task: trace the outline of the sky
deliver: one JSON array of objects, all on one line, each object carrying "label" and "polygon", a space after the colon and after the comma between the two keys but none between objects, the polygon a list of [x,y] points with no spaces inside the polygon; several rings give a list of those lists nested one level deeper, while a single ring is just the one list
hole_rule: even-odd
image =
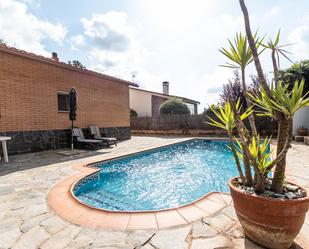
[{"label": "sky", "polygon": [[[229,61],[217,50],[228,45],[227,38],[233,39],[236,32],[244,32],[243,17],[237,0],[86,0],[0,0],[0,39],[4,40],[8,45],[49,57],[53,51],[57,52],[61,61],[78,60],[89,69],[97,71],[138,83],[142,89],[162,92],[162,81],[170,81],[170,94],[189,98],[200,101],[199,112],[209,105],[218,102],[222,87],[233,75],[233,70],[219,66]],[[279,29],[281,29],[281,44],[294,43],[286,48],[292,53],[290,57],[294,62],[309,58],[309,1],[305,0],[246,0],[251,20],[252,30],[259,30],[259,34],[266,39],[275,37]],[[270,51],[265,51],[261,56],[263,68],[269,79],[272,78],[271,70]],[[291,66],[290,62],[282,58],[279,65],[282,69]],[[248,66],[246,77],[256,73],[253,64]]]}]

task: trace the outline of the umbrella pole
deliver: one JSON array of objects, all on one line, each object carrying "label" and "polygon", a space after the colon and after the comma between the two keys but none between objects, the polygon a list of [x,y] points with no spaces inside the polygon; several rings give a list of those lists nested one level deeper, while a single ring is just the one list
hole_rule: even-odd
[{"label": "umbrella pole", "polygon": [[72,119],[71,126],[71,150],[74,150],[73,139],[73,122],[74,122]]}]

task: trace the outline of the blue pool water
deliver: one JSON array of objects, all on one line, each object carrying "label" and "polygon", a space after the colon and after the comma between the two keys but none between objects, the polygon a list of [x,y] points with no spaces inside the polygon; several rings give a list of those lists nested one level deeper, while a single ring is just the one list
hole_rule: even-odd
[{"label": "blue pool water", "polygon": [[126,211],[149,210],[156,210],[176,207],[190,203],[212,191],[228,191],[226,183],[230,177],[238,175],[232,154],[227,147],[227,143],[223,141],[209,141],[200,139],[196,139],[183,143],[161,148],[115,160],[99,163],[98,166],[101,169],[95,178],[86,180],[75,186],[74,191],[75,196],[82,202],[94,207],[110,210]]}]

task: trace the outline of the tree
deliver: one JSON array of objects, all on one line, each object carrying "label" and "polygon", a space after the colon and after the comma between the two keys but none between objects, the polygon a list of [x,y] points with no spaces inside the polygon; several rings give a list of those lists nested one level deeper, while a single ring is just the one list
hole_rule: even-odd
[{"label": "tree", "polygon": [[[234,73],[234,78],[228,80],[228,83],[223,85],[223,90],[221,94],[220,95],[220,99],[221,105],[223,105],[231,99],[234,98],[231,96],[235,96],[233,97],[238,100],[239,98],[241,106],[245,109],[247,108],[246,97],[246,93],[241,86],[241,83],[240,76],[237,70],[235,70]],[[250,84],[248,84],[247,88],[247,92],[254,93],[258,93],[259,91],[259,80],[257,76],[253,75],[250,76],[251,80]]]},{"label": "tree", "polygon": [[[241,72],[241,83],[243,92],[247,91],[245,70],[248,65],[253,61],[252,53],[247,41],[247,37],[240,33],[236,33],[236,37],[234,39],[234,43],[230,40],[228,40],[229,44],[229,49],[222,48],[218,50],[228,58],[233,63],[227,63],[221,66],[237,69],[239,68]],[[253,114],[248,117],[253,136],[257,137],[257,133],[254,121]],[[248,108],[252,105],[251,104],[246,96],[245,97],[246,104]],[[255,33],[254,38],[257,42],[259,40],[257,37],[257,33]],[[258,47],[260,43],[257,43],[257,47]],[[238,100],[234,99],[234,102]]]},{"label": "tree", "polygon": [[137,112],[133,109],[130,109],[130,117],[137,117],[138,116]]},{"label": "tree", "polygon": [[180,99],[176,98],[170,98],[161,104],[159,110],[160,110],[160,114],[190,114],[190,111],[187,105],[183,103],[184,102]]},{"label": "tree", "polygon": [[0,45],[4,45],[7,46],[7,43],[2,39],[0,39]]},{"label": "tree", "polygon": [[[222,107],[220,106],[214,106],[214,105],[210,107],[211,110],[215,115],[218,121],[215,120],[208,116],[210,122],[206,122],[209,124],[218,127],[227,131],[228,136],[229,140],[230,148],[232,150],[239,174],[240,177],[243,182],[245,182],[245,177],[244,177],[240,162],[234,143],[233,134],[233,130],[237,125],[234,112],[233,113],[232,108],[230,102],[225,102],[225,103]],[[248,109],[240,116],[241,121],[247,118],[252,112],[252,110]],[[238,112],[240,109],[240,102],[239,100],[238,101],[235,108]]]},{"label": "tree", "polygon": [[271,50],[271,55],[274,72],[274,76],[275,86],[277,86],[279,81],[279,77],[280,61],[280,54],[293,63],[290,59],[286,54],[291,52],[289,52],[283,49],[283,47],[290,45],[292,44],[289,44],[279,45],[280,35],[280,30],[279,30],[276,37],[274,41],[270,39],[269,40],[266,44],[261,43],[262,46],[267,49]]},{"label": "tree", "polygon": [[236,99],[239,99],[241,104],[244,104],[245,100],[245,97],[243,89],[241,86],[241,82],[240,77],[238,70],[235,70],[234,73],[234,78],[228,80],[228,83],[223,85],[223,90],[221,94],[220,95],[220,100],[222,104],[223,105],[231,100],[232,96],[236,96]]},{"label": "tree", "polygon": [[[246,97],[254,105],[241,112],[240,100],[235,101],[236,97],[233,91],[230,100],[223,106],[218,106],[219,111],[213,110],[213,112],[216,116],[218,120],[212,120],[211,124],[226,130],[229,136],[230,142],[236,142],[238,146],[236,148],[231,148],[235,158],[239,157],[243,160],[244,170],[244,185],[249,186],[253,185],[257,193],[264,193],[266,185],[268,173],[274,168],[274,174],[272,178],[271,189],[277,193],[281,193],[285,182],[285,178],[286,156],[291,144],[292,138],[292,126],[293,116],[297,111],[305,106],[309,106],[309,98],[307,98],[308,93],[303,94],[304,86],[304,80],[294,82],[293,89],[289,92],[287,84],[275,80],[275,84],[270,88],[267,83],[265,76],[260,63],[257,47],[259,43],[252,34],[248,12],[244,0],[239,0],[240,5],[243,13],[248,43],[252,54],[258,76],[259,92],[251,93],[244,89]],[[270,139],[266,138],[263,143],[258,134],[252,137],[248,136],[248,130],[243,121],[244,113],[246,118],[252,116],[255,110],[261,115],[271,117],[277,120],[278,124],[278,132],[276,152],[276,156],[271,158],[267,150],[270,143]],[[272,54],[274,76],[278,75],[278,58]],[[280,34],[279,32],[274,43],[270,40],[271,45],[270,48],[276,50],[278,43]],[[231,136],[232,127],[236,127],[239,138]],[[237,51],[232,48],[233,57],[237,58]],[[251,168],[254,170],[254,177],[252,177]],[[275,52],[278,56],[280,52]],[[227,57],[231,57],[227,52]],[[242,48],[246,47],[243,43]]]},{"label": "tree", "polygon": [[259,58],[259,54],[257,50],[256,42],[252,33],[250,25],[250,20],[247,8],[245,4],[244,0],[239,0],[240,6],[243,13],[245,25],[245,28],[249,46],[252,54],[254,63],[257,71],[258,76],[260,80],[260,84],[265,90],[268,96],[272,95],[271,94],[269,86],[267,84],[265,76],[263,72]]},{"label": "tree", "polygon": [[290,92],[293,88],[295,80],[296,81],[300,81],[303,79],[305,80],[304,93],[308,92],[309,90],[309,60],[304,60],[299,62],[292,65],[291,67],[284,70],[279,71],[279,78],[286,84],[288,84],[288,88]]},{"label": "tree", "polygon": [[74,67],[81,69],[86,69],[86,68],[81,62],[77,60],[72,60],[74,61],[68,61],[68,65],[69,64]]},{"label": "tree", "polygon": [[[247,37],[244,35],[236,33],[236,37],[234,39],[234,43],[230,40],[228,40],[229,44],[230,45],[228,49],[222,48],[218,50],[233,62],[231,63],[227,63],[223,66],[235,69],[240,69],[241,73],[241,83],[243,92],[246,93],[247,89],[245,78],[246,78],[245,71],[246,67],[253,61],[253,57],[252,52],[248,44]],[[253,183],[251,176],[251,169],[249,159],[248,148],[245,147],[246,141],[250,140],[249,132],[245,132],[245,128],[242,124],[238,128],[238,134],[241,135],[242,141],[243,146],[247,152],[243,155],[244,161],[245,174],[246,184],[251,186]],[[237,115],[236,104],[238,100],[235,93],[229,101],[233,110],[235,114],[235,118],[238,122],[242,123],[240,116],[241,115]],[[248,117],[249,122],[251,130],[253,136],[257,141],[257,132],[256,128],[253,114],[251,113]],[[252,105],[246,95],[245,98],[246,105],[249,109]],[[252,39],[258,41],[257,32]],[[259,46],[259,43],[256,44]]]},{"label": "tree", "polygon": [[[281,86],[281,83],[278,83],[278,87],[270,88],[267,84],[259,58],[259,54],[257,51],[257,44],[251,31],[249,15],[244,0],[239,0],[240,6],[244,16],[245,28],[249,44],[253,57],[261,88],[261,96],[255,98],[260,108],[265,108],[267,111],[266,115],[274,117],[278,122],[277,152],[276,158],[273,165],[275,169],[274,175],[272,181],[272,190],[278,193],[282,192],[284,183],[286,163],[286,155],[291,143],[292,133],[292,118],[295,111],[301,108],[305,105],[309,105],[309,102],[298,95],[299,93],[303,94],[303,83],[299,84],[295,83],[292,91],[290,93],[286,88]],[[248,144],[243,143],[245,152],[248,153]],[[274,74],[276,75],[278,68],[274,67]],[[278,61],[275,62],[278,66]]]}]

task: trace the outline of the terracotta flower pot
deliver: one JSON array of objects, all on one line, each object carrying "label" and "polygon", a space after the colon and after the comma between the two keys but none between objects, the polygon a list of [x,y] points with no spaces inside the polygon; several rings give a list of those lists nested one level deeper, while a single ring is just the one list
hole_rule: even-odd
[{"label": "terracotta flower pot", "polygon": [[282,249],[290,248],[294,240],[300,231],[304,221],[306,213],[309,207],[309,197],[292,200],[285,200],[273,199],[244,193],[233,185],[234,177],[228,183],[231,193],[236,213],[239,220],[244,230],[245,235],[258,244],[267,248]]},{"label": "terracotta flower pot", "polygon": [[306,128],[301,128],[297,129],[297,132],[299,136],[306,136],[308,133],[308,129]]}]

